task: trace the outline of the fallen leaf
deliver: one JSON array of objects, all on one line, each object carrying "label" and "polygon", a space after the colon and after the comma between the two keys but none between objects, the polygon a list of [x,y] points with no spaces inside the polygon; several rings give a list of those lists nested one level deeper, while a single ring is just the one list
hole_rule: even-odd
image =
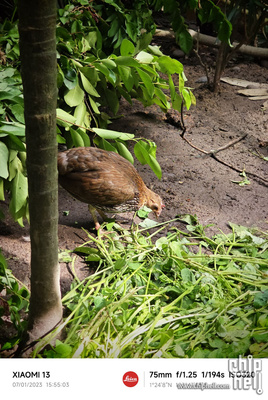
[{"label": "fallen leaf", "polygon": [[236,86],[247,88],[249,86],[259,88],[264,88],[268,89],[268,85],[266,84],[249,81],[237,78],[223,77],[220,80],[231,85]]}]

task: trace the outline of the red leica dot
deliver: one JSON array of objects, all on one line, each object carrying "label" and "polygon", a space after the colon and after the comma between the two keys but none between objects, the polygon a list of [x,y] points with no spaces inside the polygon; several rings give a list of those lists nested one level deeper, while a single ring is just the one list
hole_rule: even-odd
[{"label": "red leica dot", "polygon": [[137,374],[136,373],[132,371],[127,371],[123,376],[123,383],[128,387],[135,387],[133,386],[137,385],[139,379]]}]

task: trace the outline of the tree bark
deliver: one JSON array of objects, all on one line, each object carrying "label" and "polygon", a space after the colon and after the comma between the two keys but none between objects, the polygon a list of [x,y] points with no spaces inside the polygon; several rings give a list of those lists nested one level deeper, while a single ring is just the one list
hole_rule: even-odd
[{"label": "tree bark", "polygon": [[57,164],[56,115],[57,89],[56,30],[57,0],[18,0],[21,65],[21,69],[24,93],[27,158],[27,169],[29,189],[29,202],[31,249],[31,292],[28,331],[28,346],[33,349],[32,343],[53,329],[62,320],[62,310],[59,278],[58,251],[58,197]]},{"label": "tree bark", "polygon": [[214,76],[213,89],[214,92],[218,92],[220,83],[220,79],[225,69],[227,62],[227,56],[230,50],[229,51],[230,48],[228,44],[224,42],[221,42],[218,52],[216,62],[216,64]]}]

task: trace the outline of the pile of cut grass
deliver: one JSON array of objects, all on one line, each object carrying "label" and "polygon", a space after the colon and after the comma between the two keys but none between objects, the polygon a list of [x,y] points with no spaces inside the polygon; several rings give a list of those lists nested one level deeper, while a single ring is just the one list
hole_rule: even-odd
[{"label": "pile of cut grass", "polygon": [[[39,352],[44,345],[43,340],[35,352],[36,357],[127,358],[233,358],[250,354],[256,357],[268,357],[268,237],[266,233],[257,234],[246,228],[231,223],[232,234],[219,234],[210,239],[206,234],[205,230],[193,216],[185,216],[188,232],[183,232],[173,226],[166,235],[155,240],[162,228],[149,235],[139,228],[128,231],[113,223],[106,224],[107,233],[95,237],[88,233],[88,242],[74,250],[83,254],[89,265],[96,267],[95,273],[80,282],[76,276],[69,292],[63,297],[63,304],[68,314],[63,324],[51,335],[55,335],[64,328],[67,336],[61,341],[57,340],[55,347]],[[46,339],[47,343],[52,339],[50,334]]]}]

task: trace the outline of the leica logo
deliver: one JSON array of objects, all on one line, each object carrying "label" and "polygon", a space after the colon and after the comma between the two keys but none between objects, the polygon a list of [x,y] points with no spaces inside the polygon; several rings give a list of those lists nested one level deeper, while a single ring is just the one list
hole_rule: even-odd
[{"label": "leica logo", "polygon": [[128,387],[135,387],[133,386],[137,385],[139,379],[137,374],[136,373],[132,371],[127,371],[123,376],[123,383]]},{"label": "leica logo", "polygon": [[132,377],[127,375],[124,380],[124,382],[135,382],[133,381],[137,382],[138,380],[136,377],[132,378]]}]

